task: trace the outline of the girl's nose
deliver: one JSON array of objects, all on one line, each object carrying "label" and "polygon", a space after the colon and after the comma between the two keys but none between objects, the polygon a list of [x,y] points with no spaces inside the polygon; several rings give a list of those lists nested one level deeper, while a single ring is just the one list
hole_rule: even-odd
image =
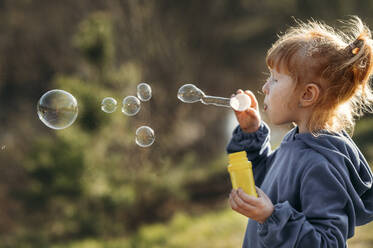
[{"label": "girl's nose", "polygon": [[263,85],[262,90],[262,91],[264,94],[268,94],[268,81]]}]

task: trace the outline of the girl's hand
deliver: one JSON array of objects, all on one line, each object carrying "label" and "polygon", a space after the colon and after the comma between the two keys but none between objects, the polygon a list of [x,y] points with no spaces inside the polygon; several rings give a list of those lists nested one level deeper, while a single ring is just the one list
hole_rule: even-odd
[{"label": "girl's hand", "polygon": [[236,94],[243,93],[247,95],[251,98],[251,105],[247,110],[243,111],[235,111],[235,114],[240,126],[243,131],[248,133],[257,131],[260,127],[261,119],[258,109],[258,104],[257,100],[255,96],[251,91],[247,90],[244,93],[242,90],[238,90]]},{"label": "girl's hand", "polygon": [[257,192],[259,196],[258,198],[247,194],[240,188],[237,190],[232,190],[229,197],[229,201],[231,208],[237,212],[242,214],[249,218],[254,220],[262,224],[264,223],[269,216],[271,216],[274,210],[274,206],[269,198],[260,188],[256,187]]}]

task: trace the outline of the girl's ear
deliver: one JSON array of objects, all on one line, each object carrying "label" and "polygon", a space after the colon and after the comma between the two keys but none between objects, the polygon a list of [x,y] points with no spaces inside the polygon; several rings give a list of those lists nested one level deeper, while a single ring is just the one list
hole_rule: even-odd
[{"label": "girl's ear", "polygon": [[299,106],[302,107],[308,107],[314,105],[317,101],[319,97],[320,92],[320,88],[317,84],[313,83],[310,83],[306,84],[301,94],[300,99]]}]

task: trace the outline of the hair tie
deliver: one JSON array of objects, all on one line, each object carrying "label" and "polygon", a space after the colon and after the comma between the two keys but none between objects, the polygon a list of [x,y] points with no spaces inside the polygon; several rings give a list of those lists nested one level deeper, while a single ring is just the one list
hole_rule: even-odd
[{"label": "hair tie", "polygon": [[355,55],[359,52],[361,48],[364,44],[364,40],[362,39],[356,39],[353,43],[349,44],[347,48],[349,48],[349,49],[353,55]]}]

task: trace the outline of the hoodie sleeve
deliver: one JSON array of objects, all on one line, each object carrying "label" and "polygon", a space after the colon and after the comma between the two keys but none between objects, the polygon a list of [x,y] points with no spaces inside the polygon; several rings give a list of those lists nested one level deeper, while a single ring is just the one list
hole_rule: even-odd
[{"label": "hoodie sleeve", "polygon": [[253,166],[253,170],[254,178],[256,185],[260,186],[260,185],[264,178],[265,174],[267,170],[267,159],[271,151],[270,142],[269,144],[270,137],[270,133],[269,128],[262,120],[262,122],[259,128],[256,132],[248,133],[245,132],[238,126],[234,129],[232,137],[227,147],[227,152],[230,153],[238,152],[242,151],[246,151],[248,160],[252,162]]},{"label": "hoodie sleeve", "polygon": [[262,224],[258,224],[258,232],[260,240],[264,247],[303,247],[322,248],[331,247],[335,248],[340,247],[346,247],[346,243],[348,231],[348,214],[345,207],[348,200],[348,193],[346,192],[345,185],[341,176],[334,167],[326,162],[321,162],[315,165],[310,165],[303,175],[300,179],[300,189],[299,194],[301,201],[301,206],[302,212],[298,212],[292,207],[288,201],[276,204],[273,214]]}]

